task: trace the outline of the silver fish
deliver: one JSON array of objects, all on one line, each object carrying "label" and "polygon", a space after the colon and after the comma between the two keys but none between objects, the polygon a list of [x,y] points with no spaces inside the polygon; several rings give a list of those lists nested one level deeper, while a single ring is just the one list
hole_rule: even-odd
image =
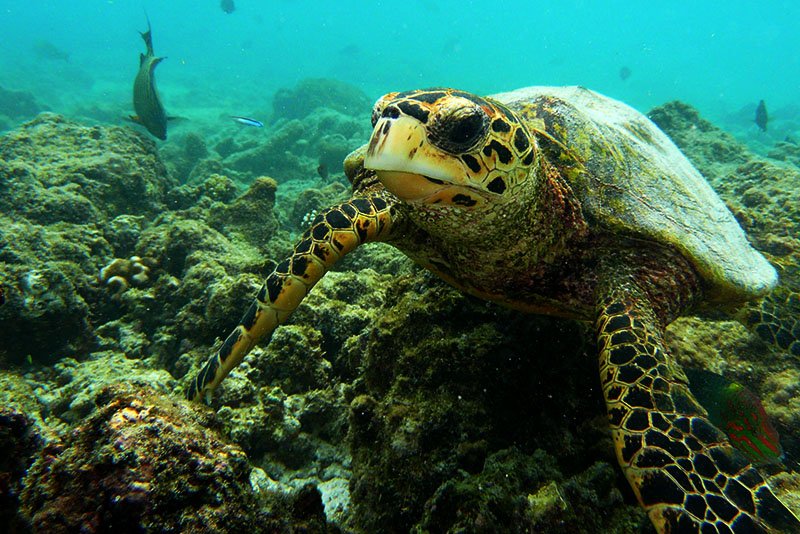
[{"label": "silver fish", "polygon": [[239,116],[230,116],[234,121],[240,124],[260,128],[264,126],[263,122],[251,118]]}]

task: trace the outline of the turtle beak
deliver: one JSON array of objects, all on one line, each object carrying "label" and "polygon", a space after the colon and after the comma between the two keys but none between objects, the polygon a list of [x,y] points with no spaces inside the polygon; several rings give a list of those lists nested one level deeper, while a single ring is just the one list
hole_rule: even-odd
[{"label": "turtle beak", "polygon": [[386,117],[380,118],[374,128],[367,150],[364,162],[365,168],[375,170],[378,178],[388,190],[404,201],[425,200],[453,183],[453,170],[448,169],[447,161],[434,151],[427,140],[425,129],[421,122],[414,118],[402,115],[396,118]]}]

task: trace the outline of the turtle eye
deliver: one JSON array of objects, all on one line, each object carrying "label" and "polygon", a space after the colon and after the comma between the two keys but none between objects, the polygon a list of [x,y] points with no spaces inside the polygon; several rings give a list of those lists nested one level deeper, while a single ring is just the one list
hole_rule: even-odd
[{"label": "turtle eye", "polygon": [[483,110],[475,106],[467,106],[456,109],[441,117],[430,128],[430,139],[433,144],[446,151],[455,154],[464,153],[475,147],[488,131],[488,117]]}]

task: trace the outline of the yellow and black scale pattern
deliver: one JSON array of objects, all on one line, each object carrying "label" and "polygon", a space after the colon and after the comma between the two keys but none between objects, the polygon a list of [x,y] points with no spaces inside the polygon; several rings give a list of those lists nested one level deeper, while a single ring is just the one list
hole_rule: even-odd
[{"label": "yellow and black scale pattern", "polygon": [[635,493],[659,532],[745,533],[756,532],[798,532],[797,519],[774,495],[760,474],[739,451],[733,448],[723,433],[708,421],[705,411],[691,395],[684,377],[669,360],[663,339],[663,328],[646,295],[632,280],[608,289],[598,304],[596,325],[601,379],[618,459]]},{"label": "yellow and black scale pattern", "polygon": [[390,234],[392,218],[391,196],[376,194],[361,198],[357,197],[318,214],[310,227],[301,237],[290,257],[281,262],[269,276],[237,327],[229,335],[215,354],[210,357],[186,390],[186,397],[192,401],[210,397],[211,393],[229,373],[257,343],[268,340],[276,327],[285,322],[311,289],[340,258],[365,242],[386,239]]}]

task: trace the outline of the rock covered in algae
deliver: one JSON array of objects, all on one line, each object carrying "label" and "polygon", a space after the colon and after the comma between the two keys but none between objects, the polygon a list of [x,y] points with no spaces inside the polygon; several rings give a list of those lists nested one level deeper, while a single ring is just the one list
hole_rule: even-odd
[{"label": "rock covered in algae", "polygon": [[35,455],[42,445],[42,437],[38,434],[35,423],[27,414],[6,406],[0,405],[0,523],[13,532],[25,530],[26,522],[24,518],[19,515],[19,494],[22,488],[22,478],[34,460]]},{"label": "rock covered in algae", "polygon": [[5,341],[0,349],[0,356],[15,365],[30,359],[51,363],[61,353],[80,353],[92,347],[92,327],[88,321],[93,306],[106,289],[97,286],[97,274],[114,256],[115,238],[125,241],[118,248],[130,249],[132,237],[128,231],[118,233],[120,214],[150,216],[163,209],[163,202],[170,181],[152,142],[125,128],[83,126],[53,114],[44,114],[0,138],[0,276],[4,302],[0,307],[0,335]]},{"label": "rock covered in algae", "polygon": [[[13,120],[30,119],[39,113],[46,110],[47,106],[39,103],[33,94],[25,91],[19,91],[10,89],[0,86],[0,126],[3,124],[3,117]],[[1,131],[6,128],[0,127]]]},{"label": "rock covered in algae", "polygon": [[[498,530],[586,532],[610,531],[647,522],[629,495],[623,500],[624,477],[614,467],[613,445],[608,434],[591,345],[582,324],[566,321],[524,315],[466,297],[424,272],[397,279],[388,290],[363,349],[363,374],[351,403],[350,439],[353,456],[352,500],[353,504],[352,524],[358,531],[371,532],[385,527],[392,531],[489,531],[496,525]],[[553,483],[564,493],[569,513],[533,509],[527,495],[535,495]]]},{"label": "rock covered in algae", "polygon": [[[241,449],[216,437],[210,427],[211,419],[146,388],[113,386],[101,391],[96,400],[99,410],[80,425],[61,443],[51,443],[42,450],[25,479],[25,488],[21,496],[22,511],[39,532],[107,531],[142,532],[260,532],[279,531],[284,525],[280,517],[260,507],[250,484],[250,465]],[[309,524],[324,525],[324,518],[307,517]]]},{"label": "rock covered in algae", "polygon": [[156,214],[163,208],[162,202],[167,190],[177,184],[169,178],[152,141],[126,128],[114,127],[83,126],[51,113],[43,113],[33,120],[0,138],[0,176],[5,190],[0,201],[2,212],[43,224],[58,222],[86,223],[122,213],[137,214]]},{"label": "rock covered in algae", "polygon": [[279,90],[273,101],[272,125],[260,131],[260,135],[246,140],[230,137],[221,139],[215,146],[215,150],[222,158],[221,162],[226,169],[244,178],[266,175],[272,176],[281,184],[295,180],[309,182],[321,177],[325,180],[332,176],[342,179],[342,161],[347,154],[361,145],[368,139],[371,130],[369,111],[372,103],[364,93],[355,87],[340,81],[323,79],[301,80],[295,87]]},{"label": "rock covered in algae", "polygon": [[363,116],[366,110],[370,109],[372,103],[366,95],[358,88],[348,83],[333,79],[315,78],[302,80],[293,88],[280,89],[276,94],[273,100],[273,113],[276,118],[297,119],[302,119],[315,112],[319,109],[331,109],[350,116]]}]

